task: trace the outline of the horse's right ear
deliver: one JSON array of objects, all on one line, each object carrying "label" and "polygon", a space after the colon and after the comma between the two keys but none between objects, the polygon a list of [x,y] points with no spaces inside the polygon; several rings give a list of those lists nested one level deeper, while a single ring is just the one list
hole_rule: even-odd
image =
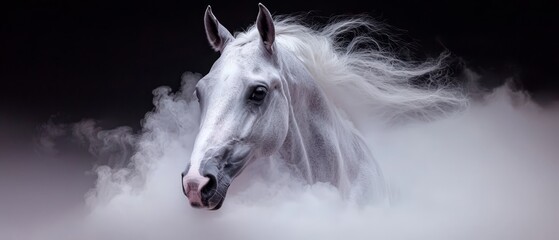
[{"label": "horse's right ear", "polygon": [[223,26],[219,22],[212,12],[211,7],[209,4],[205,12],[204,21],[205,29],[208,40],[213,49],[216,51],[222,52],[228,42],[232,41],[234,38],[230,32]]}]

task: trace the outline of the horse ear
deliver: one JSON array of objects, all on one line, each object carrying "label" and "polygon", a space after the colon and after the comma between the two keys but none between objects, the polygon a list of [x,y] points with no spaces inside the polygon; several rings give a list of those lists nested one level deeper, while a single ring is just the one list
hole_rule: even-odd
[{"label": "horse ear", "polygon": [[211,5],[210,7],[209,4],[205,12],[204,21],[205,29],[208,40],[213,49],[216,51],[222,52],[228,42],[234,39],[231,33],[223,26],[222,26],[214,15],[211,9]]},{"label": "horse ear", "polygon": [[260,35],[265,48],[269,53],[273,53],[273,45],[275,38],[275,29],[272,17],[269,11],[263,4],[259,3],[259,12],[257,18],[256,25]]}]

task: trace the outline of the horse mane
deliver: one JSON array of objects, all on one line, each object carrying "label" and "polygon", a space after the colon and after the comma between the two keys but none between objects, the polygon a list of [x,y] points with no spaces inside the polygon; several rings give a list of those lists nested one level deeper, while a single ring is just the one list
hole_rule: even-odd
[{"label": "horse mane", "polygon": [[[452,78],[448,72],[446,60],[449,55],[446,51],[435,58],[422,61],[409,61],[398,58],[394,48],[383,47],[383,43],[373,37],[380,33],[391,38],[385,31],[383,25],[375,22],[365,17],[339,18],[323,26],[314,26],[304,25],[301,17],[293,16],[276,16],[274,21],[276,32],[276,46],[292,53],[300,60],[336,106],[352,118],[362,114],[364,109],[378,117],[389,121],[407,119],[421,119],[430,120],[453,109],[461,108],[467,105],[467,99],[458,86],[452,82]],[[259,39],[258,31],[253,26],[244,32],[236,33],[235,43],[241,44]],[[418,84],[418,79],[423,84]]]}]

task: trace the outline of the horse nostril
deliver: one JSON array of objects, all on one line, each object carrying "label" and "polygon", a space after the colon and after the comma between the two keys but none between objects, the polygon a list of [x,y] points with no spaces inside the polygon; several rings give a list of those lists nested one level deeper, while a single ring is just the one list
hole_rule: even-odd
[{"label": "horse nostril", "polygon": [[201,189],[202,199],[206,199],[206,200],[212,196],[215,192],[217,188],[217,181],[216,177],[210,174],[205,175],[206,178],[209,178],[209,180]]}]

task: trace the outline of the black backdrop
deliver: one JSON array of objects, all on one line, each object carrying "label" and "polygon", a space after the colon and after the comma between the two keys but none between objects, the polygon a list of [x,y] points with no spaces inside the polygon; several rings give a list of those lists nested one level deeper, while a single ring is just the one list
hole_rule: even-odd
[{"label": "black backdrop", "polygon": [[[207,4],[211,4],[219,20],[232,31],[239,31],[253,23],[257,13],[257,1],[177,1],[173,2],[153,1],[46,1],[19,1],[11,4],[3,2],[0,6],[0,120],[32,126],[46,122],[53,115],[62,121],[75,121],[85,118],[99,119],[114,125],[124,124],[139,127],[139,121],[151,107],[151,91],[162,84],[178,88],[183,71],[206,73],[218,55],[209,48],[204,35],[202,17]],[[559,83],[554,73],[559,66],[558,9],[554,1],[405,1],[401,0],[381,1],[313,1],[269,1],[264,3],[274,14],[303,13],[313,10],[311,15],[325,17],[343,14],[359,14],[364,13],[404,31],[399,32],[405,41],[414,43],[416,53],[424,56],[438,53],[446,48],[489,79],[513,76],[520,80],[525,88],[542,100],[549,99],[559,91]]]}]

